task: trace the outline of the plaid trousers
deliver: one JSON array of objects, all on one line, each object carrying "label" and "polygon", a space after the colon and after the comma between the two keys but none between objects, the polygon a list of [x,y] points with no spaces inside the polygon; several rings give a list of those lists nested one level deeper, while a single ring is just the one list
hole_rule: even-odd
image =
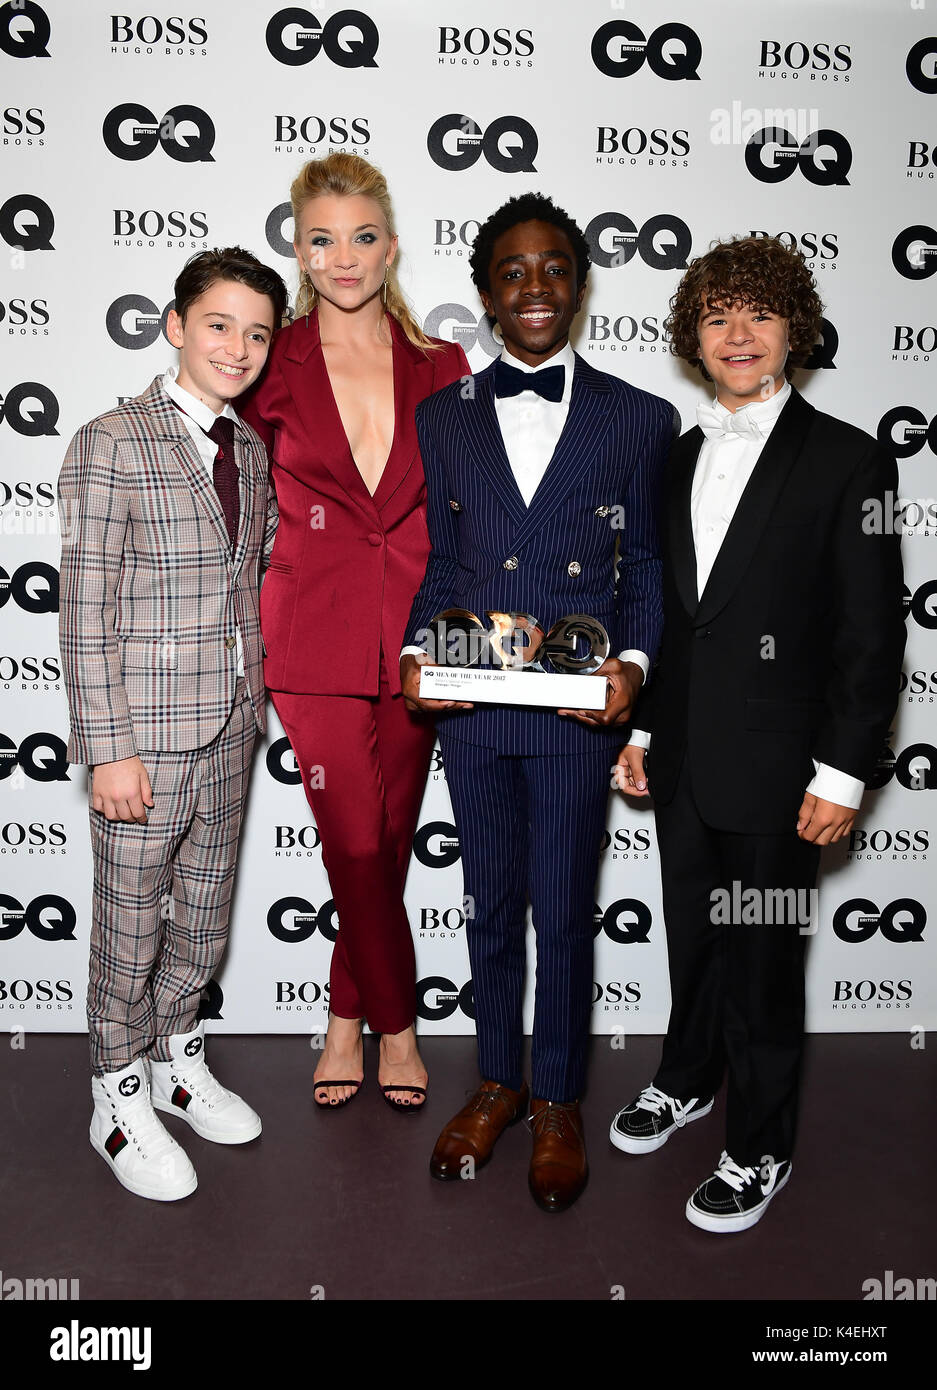
[{"label": "plaid trousers", "polygon": [[179,752],[139,752],[152,784],[154,805],[145,824],[112,822],[91,808],[90,815],[94,869],[93,912],[87,1007],[92,1069],[97,1076],[122,1069],[146,1052],[155,1060],[169,1061],[168,1036],[190,1031],[195,1025],[201,994],[224,954],[240,830],[257,727],[245,682],[240,678],[229,718],[212,742],[195,750]]}]

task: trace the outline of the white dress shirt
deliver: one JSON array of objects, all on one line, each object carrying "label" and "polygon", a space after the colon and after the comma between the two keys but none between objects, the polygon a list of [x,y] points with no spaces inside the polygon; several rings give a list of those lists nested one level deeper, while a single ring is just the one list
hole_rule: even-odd
[{"label": "white dress shirt", "polygon": [[[691,488],[690,507],[697,573],[697,593],[701,597],[742,495],[750,479],[765,443],[791,394],[790,384],[786,380],[781,389],[766,400],[749,403],[733,413],[715,399],[711,406],[698,407],[699,422],[706,435],[698,456]],[[865,784],[848,774],[814,761],[816,773],[806,790],[817,797],[853,809],[859,808]],[[650,733],[634,728],[629,739],[630,744],[645,748],[650,746]],[[726,432],[715,437],[721,426]]]},{"label": "white dress shirt", "polygon": [[[182,418],[195,444],[200,460],[213,483],[214,462],[218,449],[216,443],[208,437],[208,431],[219,417],[204,403],[180,386],[175,378],[175,368],[169,368],[160,382],[167,395],[179,406]],[[235,625],[237,667],[237,677],[244,677],[243,653],[240,629]],[[228,401],[219,415],[231,420],[236,426],[240,420]]]},{"label": "white dress shirt", "polygon": [[[564,348],[535,367],[520,361],[502,347],[501,360],[518,371],[528,374],[557,366],[564,367],[564,390],[559,402],[550,401],[533,391],[521,391],[517,396],[495,397],[495,410],[509,464],[524,502],[529,507],[554,453],[567,419],[573,384],[575,353],[568,341]],[[619,660],[638,664],[646,680],[649,667],[649,658],[636,648],[619,653]],[[400,654],[423,654],[419,646],[406,646]]]}]

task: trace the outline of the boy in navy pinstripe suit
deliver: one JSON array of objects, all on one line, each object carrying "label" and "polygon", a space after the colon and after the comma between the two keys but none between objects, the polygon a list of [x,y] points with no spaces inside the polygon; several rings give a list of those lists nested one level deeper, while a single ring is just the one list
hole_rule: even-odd
[{"label": "boy in navy pinstripe suit", "polygon": [[[590,367],[569,345],[569,332],[585,292],[590,255],[581,229],[548,198],[529,193],[506,203],[480,229],[471,258],[472,272],[486,310],[502,328],[502,357],[470,383],[450,385],[418,406],[417,427],[426,476],[431,555],[412,609],[400,665],[403,691],[411,706],[436,713],[462,855],[465,893],[476,904],[466,932],[472,969],[482,1085],[439,1136],[429,1167],[436,1178],[455,1179],[485,1164],[505,1127],[525,1116],[531,1095],[522,1073],[526,902],[531,901],[537,941],[537,983],[533,1034],[530,1191],[543,1210],[563,1211],[582,1193],[588,1173],[580,1110],[591,1007],[593,894],[613,756],[659,640],[661,605],[656,497],[673,411],[667,403]],[[615,652],[598,671],[608,679],[608,704],[599,713],[460,704],[420,699],[420,666],[429,660],[422,638],[433,616],[450,607],[533,613],[545,630],[568,613],[588,613],[606,626]]]}]

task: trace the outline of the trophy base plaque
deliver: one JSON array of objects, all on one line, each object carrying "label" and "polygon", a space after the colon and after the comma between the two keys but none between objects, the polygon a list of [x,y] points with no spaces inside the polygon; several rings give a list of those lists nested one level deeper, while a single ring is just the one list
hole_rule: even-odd
[{"label": "trophy base plaque", "polygon": [[555,674],[542,672],[465,667],[424,665],[421,670],[420,694],[423,698],[464,700],[476,703],[495,703],[516,706],[532,706],[556,709],[572,709],[603,710],[606,705],[607,681],[605,677],[575,674]]}]

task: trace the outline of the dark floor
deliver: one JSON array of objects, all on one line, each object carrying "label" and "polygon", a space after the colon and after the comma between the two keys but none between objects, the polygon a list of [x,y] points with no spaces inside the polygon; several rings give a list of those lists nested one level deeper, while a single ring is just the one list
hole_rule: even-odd
[{"label": "dark floor", "polygon": [[314,1055],[302,1037],[213,1037],[208,1054],[214,1072],[262,1112],[263,1138],[243,1148],[215,1146],[199,1139],[181,1121],[168,1122],[196,1165],[200,1188],[182,1203],[158,1204],[134,1197],[119,1186],[87,1142],[91,1109],[86,1040],[80,1036],[29,1035],[24,1050],[0,1050],[0,1278],[78,1278],[81,1299],[309,1299],[318,1287],[330,1299],[611,1299],[616,1284],[627,1299],[863,1299],[863,1281],[937,1276],[933,1174],[937,1132],[937,1044],[912,1051],[907,1034],[818,1035],[809,1038],[798,1150],[790,1183],[755,1229],[719,1238],[693,1229],[683,1217],[688,1193],[712,1170],[722,1148],[722,1097],[709,1117],[679,1133],[658,1153],[635,1159],[612,1150],[606,1137],[611,1115],[652,1078],[659,1039],[630,1036],[621,1052],[594,1038],[586,1119],[591,1182],[575,1208],[558,1216],[535,1209],[525,1186],[530,1137],[521,1125],[504,1134],[491,1164],[473,1180],[444,1184],[432,1180],[426,1166],[436,1134],[475,1083],[473,1038],[425,1039],[422,1050],[431,1076],[426,1113],[397,1115],[376,1090],[377,1039],[366,1039],[366,1083],[357,1099],[341,1111],[318,1112],[312,1102]]}]

